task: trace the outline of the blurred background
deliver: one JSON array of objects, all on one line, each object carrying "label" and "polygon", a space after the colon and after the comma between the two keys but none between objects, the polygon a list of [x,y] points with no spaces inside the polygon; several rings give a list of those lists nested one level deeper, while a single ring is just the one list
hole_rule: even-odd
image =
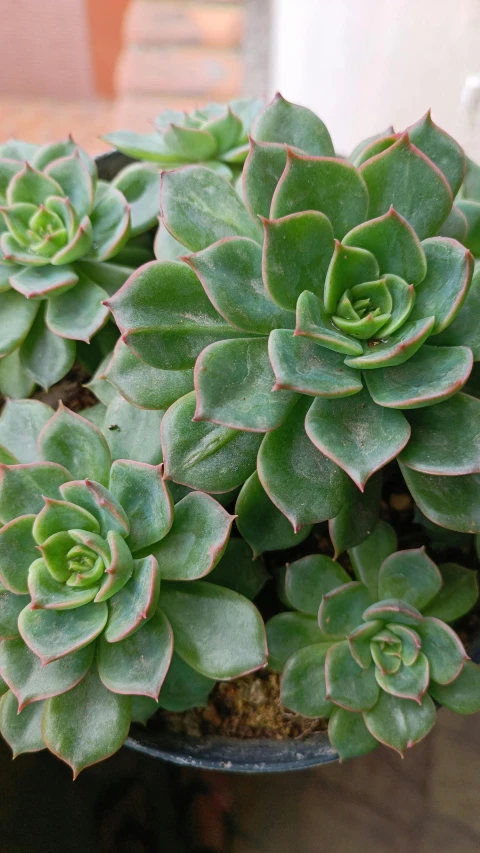
[{"label": "blurred background", "polygon": [[[286,97],[314,108],[328,125],[339,153],[348,153],[359,140],[392,124],[401,130],[432,107],[434,120],[458,138],[472,158],[480,159],[480,3],[476,0],[212,0],[0,0],[2,71],[0,78],[0,142],[12,136],[39,143],[61,138],[69,132],[94,155],[108,150],[99,135],[119,128],[148,132],[153,117],[166,107],[190,109],[211,99],[223,101],[242,94],[270,97],[277,88]],[[12,764],[7,746],[0,744],[0,850],[12,853],[245,853],[480,853],[480,718],[459,718],[442,710],[435,732],[403,760],[382,748],[361,760],[283,776],[229,777],[176,769],[124,749],[108,762],[85,771],[73,786],[68,769],[46,753],[22,757]]]}]

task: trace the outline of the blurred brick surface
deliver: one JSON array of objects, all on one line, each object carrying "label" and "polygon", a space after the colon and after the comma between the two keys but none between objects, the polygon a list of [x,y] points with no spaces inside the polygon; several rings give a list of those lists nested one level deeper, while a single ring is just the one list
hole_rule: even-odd
[{"label": "blurred brick surface", "polygon": [[102,153],[111,149],[97,137],[113,129],[113,102],[101,100],[61,101],[40,98],[14,99],[0,98],[0,141],[3,142],[12,137],[40,144],[64,138],[71,132],[77,142],[93,155]]},{"label": "blurred brick surface", "polygon": [[243,63],[240,57],[227,51],[215,50],[206,51],[200,48],[185,48],[167,47],[160,50],[134,46],[127,49],[120,61],[117,71],[117,80],[118,90],[124,94],[175,94],[181,97],[200,95],[210,98],[226,99],[234,95],[240,90],[243,68]]},{"label": "blurred brick surface", "polygon": [[243,8],[238,4],[221,6],[200,2],[183,3],[175,2],[152,2],[152,0],[139,0],[129,6],[125,23],[125,37],[128,42],[150,45],[161,45],[174,43],[226,47],[238,47],[242,41],[244,21]]}]

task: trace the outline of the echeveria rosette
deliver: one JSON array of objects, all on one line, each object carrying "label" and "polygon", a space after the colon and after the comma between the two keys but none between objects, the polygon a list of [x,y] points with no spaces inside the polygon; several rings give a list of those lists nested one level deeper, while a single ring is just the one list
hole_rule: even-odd
[{"label": "echeveria rosette", "polygon": [[256,99],[238,98],[225,105],[210,103],[189,113],[167,109],[154,120],[155,131],[151,134],[141,134],[123,130],[110,133],[101,138],[125,154],[140,160],[154,162],[164,169],[169,169],[190,163],[202,163],[231,180],[238,165],[242,166],[248,154],[248,136],[252,123],[262,107],[262,102]]},{"label": "echeveria rosette", "polygon": [[[217,494],[239,486],[257,471],[261,489],[252,489],[244,507],[263,492],[295,529],[329,518],[337,550],[354,545],[372,530],[379,504],[378,469],[399,456],[409,487],[423,512],[435,522],[457,529],[480,530],[479,445],[474,425],[480,411],[479,401],[459,392],[468,379],[474,359],[480,359],[478,311],[480,272],[474,275],[472,254],[453,237],[436,236],[447,218],[464,175],[465,159],[459,145],[425,117],[405,133],[365,146],[358,165],[336,158],[326,126],[311,112],[277,97],[257,119],[243,176],[244,203],[222,178],[194,165],[162,174],[162,223],[157,241],[157,261],[139,269],[109,303],[122,336],[108,375],[129,398],[119,365],[128,361],[132,374],[141,375],[178,396],[161,423],[167,478]],[[443,507],[440,520],[436,505],[441,490]],[[193,387],[191,391],[180,396],[184,381]],[[466,431],[455,428],[461,416]]]},{"label": "echeveria rosette", "polygon": [[[188,494],[174,505],[160,464],[115,457],[101,431],[89,421],[61,406],[56,413],[39,401],[9,401],[0,420],[0,521],[0,629],[0,730],[16,754],[46,747],[72,766],[74,774],[118,750],[127,735],[131,720],[142,720],[154,711],[165,685],[165,706],[187,707],[204,701],[216,678],[231,678],[265,665],[265,633],[259,613],[246,597],[228,588],[229,564],[222,568],[216,584],[205,579],[223,557],[235,566],[245,558],[227,545],[233,518],[214,498],[199,492]],[[258,581],[251,578],[246,591],[258,592]],[[105,431],[122,429],[107,418]],[[143,434],[143,443],[153,444],[153,436]],[[161,457],[157,430],[157,455]]]},{"label": "echeveria rosette", "polygon": [[393,529],[383,521],[379,521],[372,535],[349,552],[356,579],[352,579],[340,565],[324,555],[307,556],[286,567],[282,597],[292,610],[273,617],[267,625],[271,667],[282,672],[281,697],[286,708],[309,717],[329,718],[329,738],[342,759],[367,753],[382,743],[402,754],[429,733],[435,722],[436,714],[434,700],[460,714],[469,714],[480,710],[480,668],[470,660],[458,636],[448,624],[471,609],[478,597],[476,572],[451,563],[436,566],[423,549],[396,551],[396,539]]},{"label": "echeveria rosette", "polygon": [[[29,396],[36,383],[46,389],[65,375],[74,362],[77,341],[88,343],[107,321],[109,313],[103,302],[124,283],[132,270],[121,264],[107,263],[121,251],[130,236],[140,234],[155,223],[158,203],[153,204],[152,189],[157,194],[159,177],[141,163],[120,174],[116,180],[117,186],[98,180],[96,163],[70,139],[64,142],[38,147],[12,142],[0,147],[0,393],[17,398]],[[132,200],[131,211],[124,193]]]}]

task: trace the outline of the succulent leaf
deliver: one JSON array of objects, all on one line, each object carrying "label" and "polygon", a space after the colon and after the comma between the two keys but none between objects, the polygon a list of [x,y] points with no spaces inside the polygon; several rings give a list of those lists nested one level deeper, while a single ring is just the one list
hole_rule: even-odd
[{"label": "succulent leaf", "polygon": [[327,690],[325,674],[325,659],[330,648],[330,643],[320,643],[302,648],[297,651],[288,659],[283,672],[281,689],[281,703],[293,711],[307,717],[319,717],[328,718],[334,707],[327,696]]},{"label": "succulent leaf", "polygon": [[265,551],[271,551],[288,548],[300,543],[310,534],[311,527],[306,525],[296,534],[287,519],[272,502],[264,489],[255,471],[245,482],[238,496],[235,508],[237,516],[237,526],[242,536],[248,543],[252,549],[255,558]]}]

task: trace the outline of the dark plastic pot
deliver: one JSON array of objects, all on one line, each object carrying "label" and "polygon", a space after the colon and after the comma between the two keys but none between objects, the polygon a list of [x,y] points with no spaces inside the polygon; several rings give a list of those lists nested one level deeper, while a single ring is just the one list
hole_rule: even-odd
[{"label": "dark plastic pot", "polygon": [[[337,761],[338,755],[330,743],[327,732],[316,733],[301,740],[285,739],[280,741],[265,739],[241,739],[212,735],[196,737],[151,729],[134,724],[126,743],[128,747],[155,758],[159,758],[175,764],[194,768],[239,773],[272,773],[306,769]],[[117,152],[102,155],[96,158],[99,176],[106,180],[111,180],[119,170],[133,160]],[[470,641],[469,650],[472,660],[480,664],[480,627]]]}]

